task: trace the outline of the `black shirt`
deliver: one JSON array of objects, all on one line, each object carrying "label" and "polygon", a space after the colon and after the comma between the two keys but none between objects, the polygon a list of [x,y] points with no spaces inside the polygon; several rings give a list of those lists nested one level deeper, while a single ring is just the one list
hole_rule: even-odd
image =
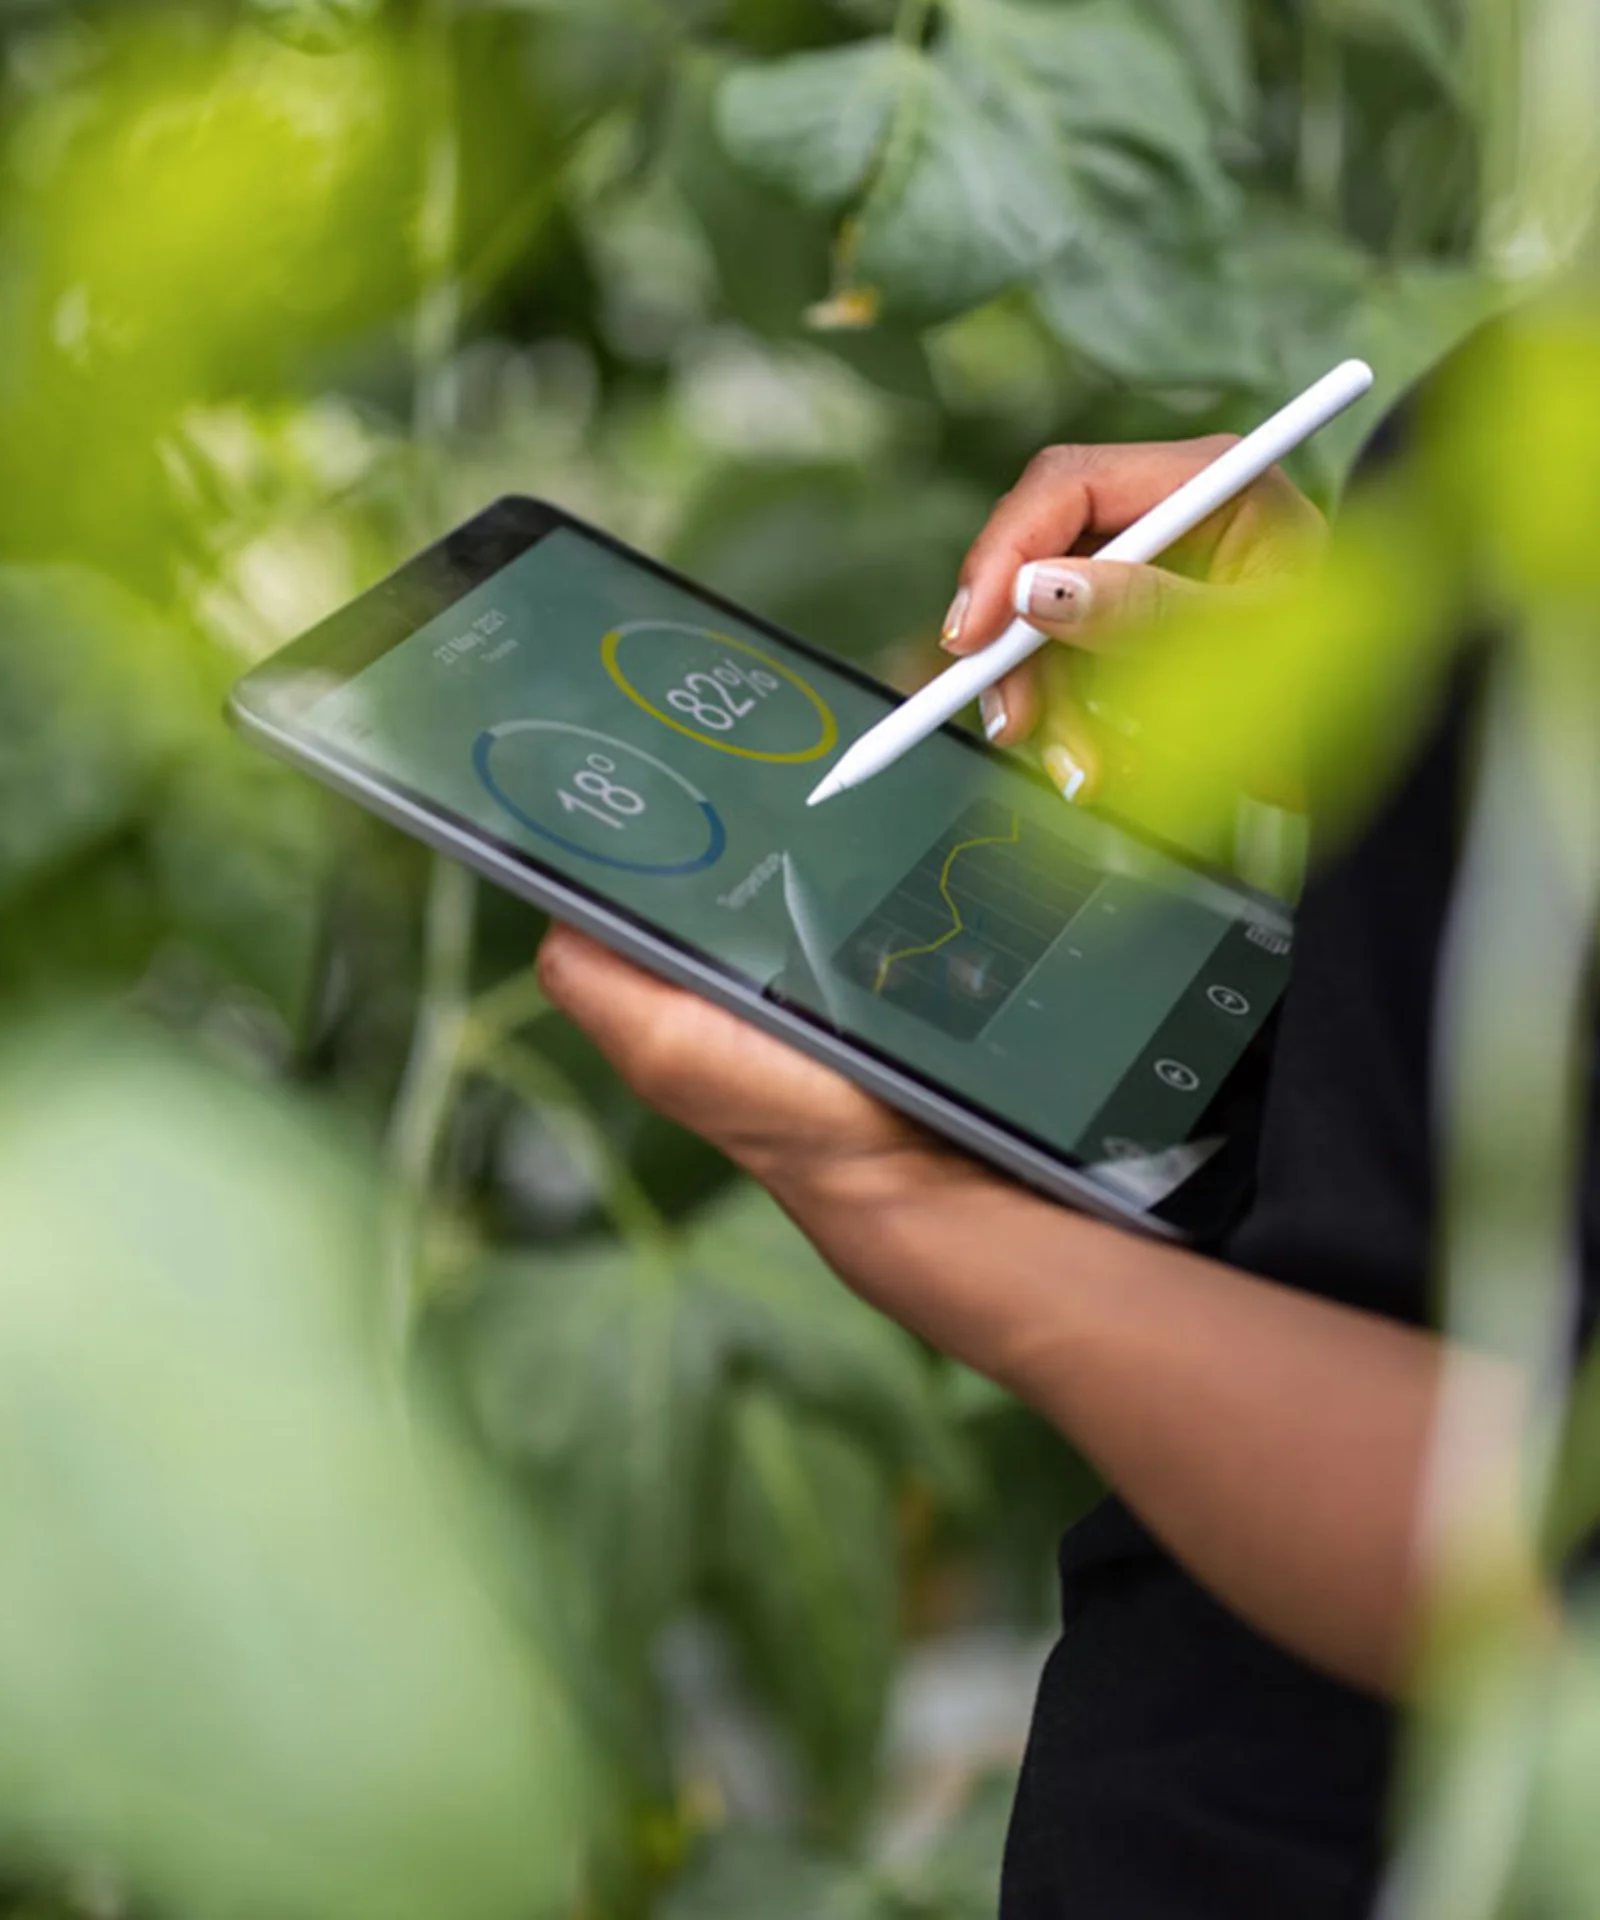
[{"label": "black shirt", "polygon": [[[1007,1848],[1001,1920],[1364,1920],[1380,1868],[1395,1730],[1391,1709],[1280,1652],[1210,1598],[1118,1502],[1110,1499],[1069,1535],[1060,1552],[1064,1630],[1043,1677]],[[1232,1263],[1278,1281],[1416,1325],[1427,1322],[1436,1194],[1430,1087],[1437,967],[1459,848],[1472,729],[1474,677],[1465,665],[1441,697],[1407,771],[1356,843],[1314,872],[1299,914],[1295,974],[1284,1007],[1267,1101],[1255,1200],[1218,1253]],[[1585,1270],[1592,1302],[1600,1284],[1600,1100],[1589,1127],[1584,1194]]]}]

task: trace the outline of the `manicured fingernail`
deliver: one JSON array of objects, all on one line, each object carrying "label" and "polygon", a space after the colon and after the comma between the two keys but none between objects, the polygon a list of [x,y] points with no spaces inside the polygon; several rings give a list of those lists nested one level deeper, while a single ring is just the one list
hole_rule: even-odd
[{"label": "manicured fingernail", "polygon": [[1003,697],[998,688],[990,688],[983,693],[980,700],[980,709],[986,738],[992,743],[1007,726],[1007,713]]},{"label": "manicured fingernail", "polygon": [[941,644],[946,650],[953,650],[959,642],[972,597],[970,588],[963,586],[957,593],[949,609],[942,629]]},{"label": "manicured fingernail", "polygon": [[1081,622],[1088,614],[1092,600],[1092,589],[1088,578],[1079,571],[1058,562],[1033,562],[1020,569],[1015,583],[1014,602],[1016,612],[1058,625]]},{"label": "manicured fingernail", "polygon": [[1087,780],[1087,772],[1064,746],[1055,744],[1046,748],[1043,755],[1045,769],[1065,800],[1073,803],[1077,800]]}]

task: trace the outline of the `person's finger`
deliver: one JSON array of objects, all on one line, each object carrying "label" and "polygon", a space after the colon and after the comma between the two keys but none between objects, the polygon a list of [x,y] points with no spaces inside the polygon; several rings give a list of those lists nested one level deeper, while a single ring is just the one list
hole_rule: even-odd
[{"label": "person's finger", "polygon": [[1029,661],[1014,669],[981,696],[980,709],[985,736],[994,746],[1008,747],[1018,745],[1029,737],[1035,728],[1041,704],[1038,663]]},{"label": "person's finger", "polygon": [[1106,758],[1101,732],[1083,685],[1084,660],[1069,653],[1053,653],[1044,680],[1039,727],[1039,760],[1064,801],[1091,801],[1101,786]]},{"label": "person's finger", "polygon": [[1220,593],[1237,594],[1241,589],[1205,586],[1160,567],[1123,562],[1073,559],[1033,561],[1020,569],[1014,584],[1013,609],[1050,637],[1090,650],[1101,646],[1121,628],[1148,628],[1203,605]]},{"label": "person's finger", "polygon": [[1054,446],[1035,457],[1016,486],[1001,500],[966,557],[944,635],[945,647],[960,654],[975,651],[998,636],[1012,616],[1011,594],[1016,572],[1028,561],[1066,554],[1084,537],[1104,538],[1128,525],[1216,458],[1233,440],[1229,435],[1189,442],[1111,447]]}]

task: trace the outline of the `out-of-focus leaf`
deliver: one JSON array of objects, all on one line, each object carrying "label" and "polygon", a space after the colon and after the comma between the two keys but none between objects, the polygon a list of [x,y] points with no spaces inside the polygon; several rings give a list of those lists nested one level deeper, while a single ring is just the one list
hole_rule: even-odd
[{"label": "out-of-focus leaf", "polygon": [[1355,456],[1385,410],[1495,310],[1495,291],[1470,269],[1379,263],[1335,232],[1277,204],[1254,204],[1235,253],[1243,294],[1240,326],[1254,329],[1268,371],[1266,393],[1285,399],[1342,359],[1356,353],[1371,360],[1378,380],[1373,396],[1316,437],[1302,456],[1300,469],[1325,499],[1335,499]]},{"label": "out-of-focus leaf", "polygon": [[1111,0],[1057,7],[1026,0],[953,0],[944,34],[928,53],[882,39],[734,73],[722,89],[720,125],[729,150],[752,171],[812,206],[850,208],[846,250],[853,274],[900,306],[919,313],[954,313],[1032,275],[1075,239],[1087,246],[1111,215],[1104,188],[1121,155],[1153,158],[1214,212],[1228,205],[1228,186],[1214,158],[1211,117],[1173,48],[1147,22]]},{"label": "out-of-focus leaf", "polygon": [[814,1781],[814,1801],[829,1829],[843,1837],[857,1833],[869,1814],[878,1743],[893,1663],[898,1606],[897,1530],[888,1477],[881,1463],[857,1443],[793,1411],[767,1386],[740,1389],[726,1416],[726,1454],[717,1513],[713,1577],[758,1689],[776,1703]]},{"label": "out-of-focus leaf", "polygon": [[347,46],[378,15],[384,0],[248,0],[248,14],[269,31],[302,51],[327,53]]},{"label": "out-of-focus leaf", "polygon": [[1256,105],[1257,90],[1249,43],[1250,31],[1247,0],[1211,0],[1203,7],[1195,7],[1190,0],[1135,0],[1135,5],[1167,34],[1180,51],[1213,110],[1232,128],[1246,126]]},{"label": "out-of-focus leaf", "polygon": [[752,467],[741,462],[718,473],[684,515],[674,554],[686,571],[832,649],[863,662],[880,662],[896,646],[936,637],[961,558],[992,503],[981,491],[952,482],[933,482],[907,493],[889,473],[836,467]]},{"label": "out-of-focus leaf", "polygon": [[954,1438],[947,1412],[934,1397],[935,1374],[912,1340],[849,1292],[769,1196],[743,1181],[700,1217],[692,1237],[693,1256],[708,1279],[712,1307],[730,1364],[740,1372],[755,1371],[787,1397],[853,1432],[900,1472],[918,1473],[955,1496],[970,1488],[971,1466]]},{"label": "out-of-focus leaf", "polygon": [[834,209],[859,192],[879,158],[892,121],[910,90],[917,86],[922,60],[910,49],[887,39],[873,39],[845,48],[801,54],[768,65],[737,70],[724,81],[718,104],[718,129],[730,153],[757,178],[784,188],[806,205]]},{"label": "out-of-focus leaf", "polygon": [[537,1644],[518,1631],[467,1491],[419,1406],[406,1418],[376,1335],[371,1191],[336,1142],[266,1099],[110,1028],[12,1051],[0,1069],[0,1427],[0,1559],[0,1801],[6,1835],[47,1858],[104,1860],[161,1911],[345,1920],[529,1915],[570,1911],[590,1816],[586,1760],[566,1700]]},{"label": "out-of-focus leaf", "polygon": [[199,706],[193,668],[169,632],[130,596],[87,574],[65,569],[0,570],[0,899],[33,882],[129,824],[150,796],[156,779],[180,741],[192,737]]},{"label": "out-of-focus leaf", "polygon": [[661,1906],[660,1920],[790,1920],[894,1920],[900,1910],[893,1905],[890,1896],[857,1867],[809,1851],[790,1841],[742,1827],[721,1832],[705,1843]]},{"label": "out-of-focus leaf", "polygon": [[582,1252],[507,1261],[490,1270],[484,1305],[471,1326],[469,1363],[481,1421],[500,1451],[550,1489],[580,1535],[588,1560],[604,1573],[606,1609],[641,1654],[640,1638],[659,1625],[689,1592],[706,1483],[708,1435],[719,1356],[688,1273],[612,1244]]},{"label": "out-of-focus leaf", "polygon": [[1278,791],[1309,767],[1322,826],[1330,835],[1361,817],[1428,716],[1445,663],[1462,629],[1455,567],[1431,544],[1428,517],[1403,479],[1354,498],[1344,514],[1336,558],[1311,581],[1268,602],[1197,610],[1164,626],[1158,647],[1131,642],[1124,657],[1107,663],[1101,685],[1106,698],[1141,722],[1139,816],[1176,839],[1201,827],[1212,807],[1231,815],[1240,785],[1253,792]]},{"label": "out-of-focus leaf", "polygon": [[1462,81],[1461,47],[1467,31],[1466,10],[1457,0],[1317,0],[1320,19],[1353,37],[1407,49],[1447,92],[1458,91]]},{"label": "out-of-focus leaf", "polygon": [[225,977],[245,981],[265,991],[292,1026],[299,1024],[314,962],[325,887],[333,857],[329,807],[317,787],[234,742],[221,739],[210,750],[192,756],[164,790],[150,832],[152,866],[162,902],[178,934],[215,959]]},{"label": "out-of-focus leaf", "polygon": [[1166,238],[1130,219],[1100,234],[1092,245],[1070,244],[1036,283],[1040,309],[1055,335],[1107,371],[1130,383],[1214,385],[1260,389],[1268,371],[1258,330],[1225,250],[1204,237]]}]

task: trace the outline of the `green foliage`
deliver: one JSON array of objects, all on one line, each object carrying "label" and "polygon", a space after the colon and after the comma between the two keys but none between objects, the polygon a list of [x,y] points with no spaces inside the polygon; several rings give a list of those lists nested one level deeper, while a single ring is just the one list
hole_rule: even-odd
[{"label": "green foliage", "polygon": [[[46,1888],[13,1913],[89,1909],[85,1872],[174,1914],[643,1913],[959,1920],[992,1910],[1006,1783],[988,1783],[921,1860],[873,1859],[883,1723],[906,1619],[952,1569],[1034,1629],[1054,1532],[1088,1497],[1083,1467],[1024,1414],[936,1362],[842,1291],[772,1206],[653,1122],[546,1021],[524,978],[539,925],[509,903],[429,914],[414,853],[226,740],[216,715],[231,676],[501,490],[546,491],[857,659],[922,672],[964,544],[1040,444],[1238,427],[1338,357],[1365,351],[1397,394],[1491,307],[1479,266],[1479,111],[1454,0],[760,0],[168,0],[135,9],[38,1],[0,11],[0,1025],[12,1037],[47,1003],[71,1037],[17,1051],[0,1090],[0,1452],[0,1783],[18,1859]],[[1448,605],[1375,524],[1344,587],[1282,634],[1243,620],[1130,693],[1178,759],[1245,752],[1292,706],[1317,714],[1324,744],[1364,739],[1351,807],[1399,745],[1403,695],[1436,669]],[[784,1833],[712,1832],[664,1892],[704,1814],[656,1674],[662,1642],[692,1611],[733,1655],[744,1702],[800,1781]],[[384,1279],[458,1399],[462,1435],[446,1443],[431,1395],[383,1368],[367,1151],[329,1134],[330,1106],[351,1135],[391,1142]],[[1482,532],[1503,579],[1588,552],[1573,487],[1517,496]],[[1510,423],[1584,436],[1532,367],[1517,406],[1474,420],[1459,473]],[[133,999],[229,1070],[121,1039],[104,1006]],[[1333,499],[1364,427],[1328,434],[1298,472]]]},{"label": "green foliage", "polygon": [[358,1157],[307,1116],[108,1024],[11,1048],[0,1068],[0,1206],[8,1247],[0,1287],[0,1543],[8,1575],[0,1623],[0,1786],[7,1838],[27,1851],[103,1860],[169,1911],[326,1915],[522,1915],[570,1906],[592,1815],[583,1741],[549,1654],[514,1613],[458,1468],[431,1422],[401,1408],[374,1330],[372,1188]]},{"label": "green foliage", "polygon": [[710,1593],[727,1618],[758,1691],[777,1704],[807,1767],[819,1823],[848,1834],[864,1816],[892,1659],[899,1593],[893,1491],[912,1475],[959,1499],[973,1472],[942,1411],[931,1365],[908,1339],[843,1290],[770,1200],[744,1187],[698,1217],[688,1233],[641,1247],[614,1245],[500,1263],[488,1272],[461,1336],[468,1392],[497,1453],[523,1470],[577,1531],[586,1562],[605,1572],[599,1603],[616,1661],[636,1669],[654,1634],[698,1594]]}]

